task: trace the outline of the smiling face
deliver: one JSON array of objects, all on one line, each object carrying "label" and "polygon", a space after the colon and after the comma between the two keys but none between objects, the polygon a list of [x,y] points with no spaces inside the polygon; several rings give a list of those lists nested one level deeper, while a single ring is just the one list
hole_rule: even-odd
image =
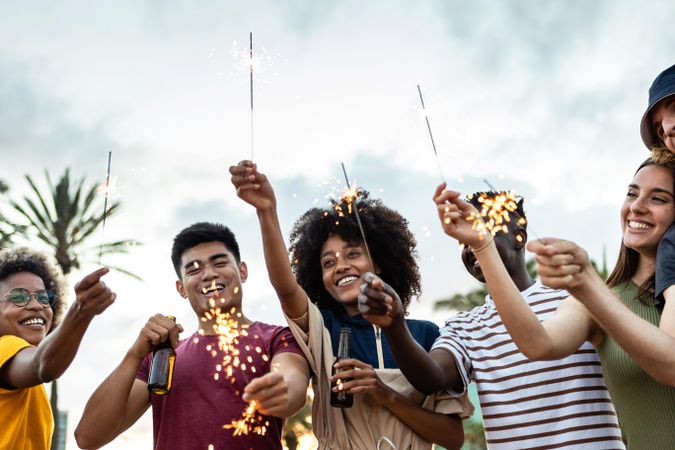
[{"label": "smiling face", "polygon": [[357,302],[360,286],[363,282],[362,275],[366,272],[374,272],[362,243],[350,243],[336,235],[332,235],[322,245],[320,253],[320,260],[322,271],[322,277],[324,286],[333,299],[340,303],[352,314],[358,313]]},{"label": "smiling face", "polygon": [[[53,315],[52,308],[44,306],[38,302],[33,294],[29,303],[20,308],[6,299],[0,302],[0,335],[15,335],[36,346],[45,337],[51,326]],[[30,272],[17,272],[0,281],[0,299],[16,288],[23,288],[30,292],[36,292],[46,289],[43,280],[38,276]]]},{"label": "smiling face", "polygon": [[654,132],[656,135],[671,152],[675,153],[675,96],[670,96],[657,103],[652,109],[650,113],[650,117]]},{"label": "smiling face", "polygon": [[[230,250],[221,242],[208,242],[197,245],[186,250],[181,256],[181,280],[176,281],[176,287],[178,291],[184,298],[188,298],[194,311],[200,318],[212,308],[211,300],[224,311],[228,311],[233,307],[240,309],[242,300],[242,283],[247,279],[247,269],[245,263],[237,263],[236,259]],[[207,320],[204,325],[210,325]],[[210,327],[204,327],[208,332]]]},{"label": "smiling face", "polygon": [[671,171],[665,167],[650,165],[639,170],[628,188],[626,198],[621,209],[621,222],[623,233],[623,242],[627,247],[635,250],[643,256],[655,257],[658,244],[662,236],[675,219],[675,206],[673,194],[673,179]]}]

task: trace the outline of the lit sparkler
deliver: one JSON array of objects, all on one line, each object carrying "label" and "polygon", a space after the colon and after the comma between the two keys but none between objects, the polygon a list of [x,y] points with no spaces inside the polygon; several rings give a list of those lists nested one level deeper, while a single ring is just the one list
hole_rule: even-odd
[{"label": "lit sparkler", "polygon": [[432,146],[436,159],[441,180],[442,182],[446,181],[442,171],[441,166],[436,147],[431,128],[429,119],[427,114],[423,97],[419,83],[417,87],[419,95],[427,126]]},{"label": "lit sparkler", "polygon": [[[218,349],[222,352],[222,361],[217,365],[213,380],[220,380],[221,374],[232,384],[236,383],[236,373],[242,374],[245,385],[249,383],[248,370],[255,378],[257,371],[254,361],[254,357],[259,358],[268,363],[270,359],[261,347],[242,343],[240,338],[249,336],[247,324],[240,324],[242,314],[233,307],[225,312],[217,305],[225,303],[225,298],[209,298],[209,304],[210,308],[200,320],[213,322],[213,329],[218,336],[217,349],[210,345],[206,345],[206,350],[214,357],[218,355]],[[268,420],[256,411],[255,401],[251,401],[242,414],[241,418],[234,420],[222,427],[226,429],[233,429],[233,436],[247,435],[251,433],[264,435],[270,425]],[[215,290],[216,284],[215,279],[211,286],[201,290],[205,294],[211,290]],[[239,287],[235,286],[233,290],[234,295],[238,293]],[[253,338],[259,338],[255,334]]]},{"label": "lit sparkler", "polygon": [[[500,199],[494,202],[494,206],[487,210],[485,214],[492,214],[488,216],[483,215],[483,217],[490,217],[492,218],[501,215],[508,221],[508,213],[499,210],[502,208],[502,204],[508,205],[507,211],[513,213],[518,219],[518,224],[523,225],[528,224],[527,220],[517,211],[518,196],[515,191],[509,191],[508,193],[503,192],[499,195]],[[487,179],[483,179],[484,183],[495,193],[499,193],[495,188]],[[528,229],[536,239],[540,239],[537,234],[530,225]],[[503,224],[502,230],[507,233],[507,228]],[[520,242],[522,238],[518,235],[517,238]],[[501,198],[504,194],[507,198]],[[500,222],[495,225],[502,224]],[[494,235],[496,231],[491,234]]]},{"label": "lit sparkler", "polygon": [[358,210],[358,191],[356,188],[352,189],[349,180],[344,163],[341,163],[342,169],[345,179],[347,187],[347,191],[343,194],[342,198],[346,201],[349,209],[353,209],[361,235],[365,249],[371,268],[375,268],[367,242],[365,233]]},{"label": "lit sparkler", "polygon": [[112,153],[110,150],[108,154],[107,172],[105,184],[105,190],[104,205],[102,223],[102,238],[99,250],[98,264],[100,267],[102,257],[103,247],[103,240],[105,233],[105,229],[107,214],[107,207],[109,191],[110,183],[111,157]]}]

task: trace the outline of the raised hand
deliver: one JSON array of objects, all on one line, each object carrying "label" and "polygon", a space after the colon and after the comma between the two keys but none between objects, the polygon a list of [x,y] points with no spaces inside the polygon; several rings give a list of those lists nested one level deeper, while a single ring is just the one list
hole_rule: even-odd
[{"label": "raised hand", "polygon": [[396,320],[403,320],[404,315],[403,310],[402,303],[397,293],[386,283],[380,278],[369,272],[367,272],[362,276],[365,281],[360,287],[360,292],[358,298],[358,308],[364,318],[373,324],[385,328],[389,328]]},{"label": "raised hand", "polygon": [[566,289],[570,292],[583,285],[588,279],[587,275],[595,271],[590,265],[587,252],[573,242],[551,238],[544,238],[528,242],[527,249],[534,254],[538,266],[537,270],[543,284],[550,287]]},{"label": "raised hand", "polygon": [[247,402],[255,401],[257,410],[266,415],[279,417],[283,417],[288,409],[291,401],[288,383],[280,372],[270,372],[251,381],[244,389],[243,400]]},{"label": "raised hand", "polygon": [[245,160],[229,168],[232,183],[235,187],[238,195],[241,199],[255,207],[258,210],[267,210],[276,206],[276,201],[273,189],[266,176],[257,171],[257,165],[251,161]]},{"label": "raised hand", "polygon": [[437,187],[434,194],[433,200],[436,205],[439,218],[444,232],[448,235],[456,239],[461,243],[475,248],[483,245],[489,236],[485,231],[481,231],[474,226],[473,222],[468,220],[472,215],[481,220],[475,208],[470,204],[460,199],[460,192],[445,189],[447,183],[443,182]]},{"label": "raised hand", "polygon": [[133,354],[142,359],[153,350],[155,346],[169,338],[174,348],[178,345],[179,335],[183,331],[183,327],[167,317],[159,314],[150,317],[140,332],[138,337],[130,350]]},{"label": "raised hand", "polygon": [[101,279],[104,275],[108,273],[110,269],[104,268],[100,268],[86,276],[76,284],[74,289],[76,296],[74,306],[79,314],[91,317],[102,313],[106,309],[115,301],[116,295],[105,284]]}]

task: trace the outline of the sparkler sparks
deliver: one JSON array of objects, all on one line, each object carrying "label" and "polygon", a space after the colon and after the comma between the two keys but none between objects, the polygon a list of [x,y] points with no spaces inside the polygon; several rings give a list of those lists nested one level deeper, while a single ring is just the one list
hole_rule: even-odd
[{"label": "sparkler sparks", "polygon": [[[347,191],[343,194],[342,198],[346,201],[350,213],[353,211],[356,218],[363,242],[370,265],[373,270],[375,268],[367,242],[364,229],[360,217],[358,210],[358,189],[351,187],[344,163],[341,163],[342,169],[345,179],[347,187]],[[336,207],[336,211],[340,204],[339,202]],[[338,213],[342,213],[341,208]],[[352,209],[352,203],[354,206]]]},{"label": "sparkler sparks", "polygon": [[[222,377],[233,386],[237,380],[237,376],[241,375],[245,384],[249,383],[248,371],[253,376],[259,375],[253,358],[257,358],[268,364],[270,358],[260,346],[245,343],[242,338],[249,337],[248,325],[240,322],[242,314],[233,307],[225,311],[218,305],[225,303],[225,299],[213,297],[208,300],[210,308],[201,319],[204,322],[212,322],[213,329],[217,336],[216,348],[212,345],[207,345],[206,349],[214,357],[218,356],[220,350],[222,357],[221,361],[216,365],[214,380],[218,381]],[[266,418],[257,412],[255,401],[251,401],[243,412],[241,418],[233,420],[222,428],[232,429],[234,436],[253,434],[264,435],[270,424]],[[218,292],[218,286],[214,280],[210,287],[201,289],[203,293]],[[232,291],[236,295],[239,291],[239,287],[235,286]],[[254,334],[252,338],[257,339],[260,337]],[[236,395],[240,395],[240,391],[236,389]]]},{"label": "sparkler sparks", "polygon": [[[493,196],[483,193],[478,196],[477,201],[481,205],[479,210],[470,214],[466,220],[472,221],[472,228],[478,231],[482,235],[489,233],[493,236],[500,231],[505,233],[509,231],[507,223],[511,221],[511,214],[518,216],[518,224],[526,224],[525,219],[519,216],[517,212],[518,202],[518,197],[515,191],[508,192],[500,192]],[[471,200],[472,196],[466,197]]]}]

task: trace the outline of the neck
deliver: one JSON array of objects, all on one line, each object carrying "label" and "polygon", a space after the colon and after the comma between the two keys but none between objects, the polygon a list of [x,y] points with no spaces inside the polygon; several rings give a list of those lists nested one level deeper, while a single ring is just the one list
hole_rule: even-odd
[{"label": "neck", "polygon": [[525,265],[524,261],[520,261],[519,263],[512,266],[511,267],[507,266],[507,270],[510,277],[520,292],[525,290],[534,284],[535,280],[530,276]]},{"label": "neck", "polygon": [[631,280],[638,285],[640,285],[654,275],[655,269],[655,256],[640,254],[640,258],[638,260],[638,266],[636,271]]}]

